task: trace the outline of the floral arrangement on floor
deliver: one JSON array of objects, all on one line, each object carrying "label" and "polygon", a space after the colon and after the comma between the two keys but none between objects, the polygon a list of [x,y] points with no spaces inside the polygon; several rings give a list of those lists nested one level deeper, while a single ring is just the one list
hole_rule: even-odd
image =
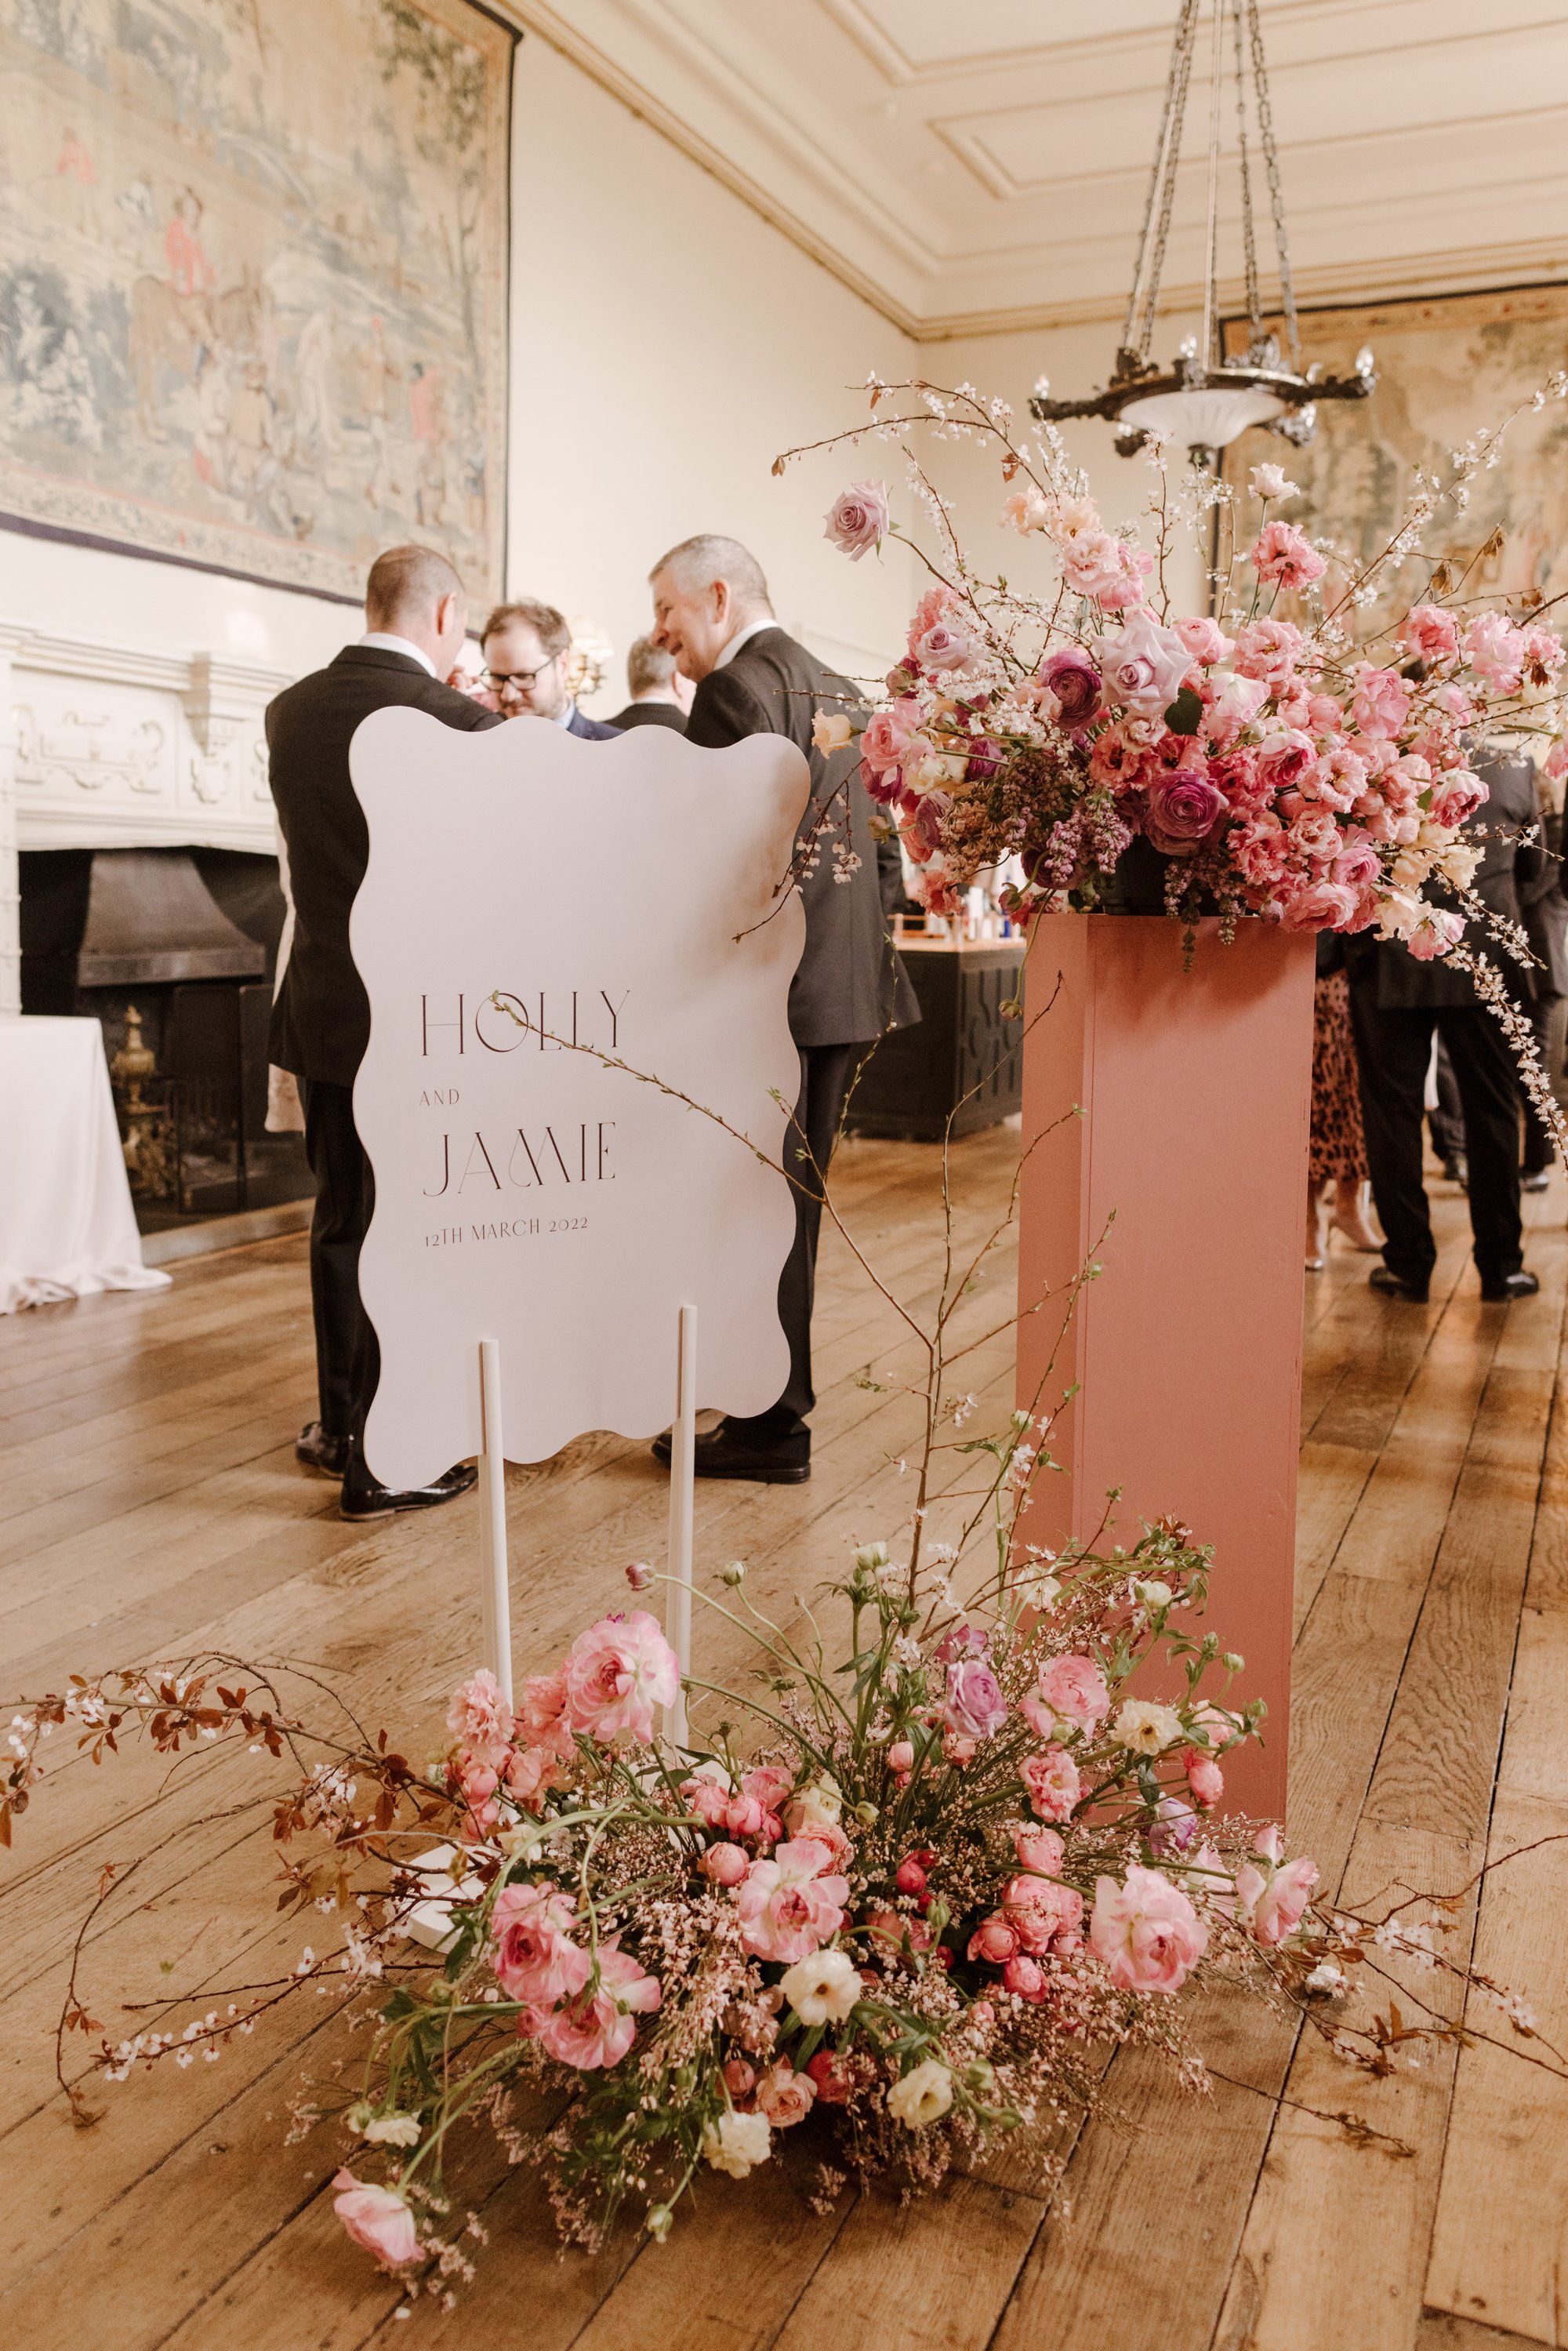
[{"label": "floral arrangement on floor", "polygon": [[[1264,519],[1254,544],[1214,578],[1218,619],[1173,613],[1166,579],[1176,529],[1205,527],[1230,493],[1204,475],[1175,496],[1155,451],[1155,549],[1107,526],[1053,425],[1017,440],[1007,404],[974,392],[869,379],[873,422],[811,445],[821,450],[872,435],[895,444],[933,524],[936,553],[908,539],[932,580],[873,714],[819,713],[821,747],[859,743],[861,775],[911,855],[918,899],[934,913],[952,912],[977,876],[1020,861],[1001,903],[1022,926],[1040,910],[1104,905],[1121,859],[1141,839],[1165,861],[1165,904],[1186,922],[1217,912],[1227,935],[1244,914],[1306,931],[1376,929],[1426,959],[1452,951],[1479,906],[1469,887],[1481,852],[1461,831],[1488,796],[1471,764],[1478,740],[1500,730],[1548,737],[1552,773],[1567,769],[1561,684],[1565,655],[1539,594],[1475,596],[1448,563],[1421,557],[1420,532],[1441,499],[1463,507],[1474,472],[1494,459],[1500,433],[1484,434],[1458,455],[1448,484],[1422,482],[1402,528],[1369,563],[1340,562],[1338,591],[1324,604],[1333,546],[1313,542],[1278,511],[1296,492],[1276,464],[1253,469]],[[915,448],[916,435],[977,440],[999,458],[1003,522],[1050,545],[1056,560],[1055,590],[1037,598],[977,571]],[[841,493],[826,518],[828,538],[856,561],[895,531],[886,483],[865,478]],[[1393,567],[1422,563],[1426,590],[1388,632],[1358,643],[1352,624]],[[1556,376],[1531,404],[1568,396],[1568,375]]]}]

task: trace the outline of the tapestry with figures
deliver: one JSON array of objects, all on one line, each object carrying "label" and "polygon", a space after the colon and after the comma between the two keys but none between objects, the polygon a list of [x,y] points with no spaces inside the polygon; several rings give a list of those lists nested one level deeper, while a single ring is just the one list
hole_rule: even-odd
[{"label": "tapestry with figures", "polygon": [[328,595],[356,598],[372,554],[404,536],[437,545],[457,563],[476,600],[500,591],[503,557],[511,32],[468,0],[0,0],[0,517]]}]

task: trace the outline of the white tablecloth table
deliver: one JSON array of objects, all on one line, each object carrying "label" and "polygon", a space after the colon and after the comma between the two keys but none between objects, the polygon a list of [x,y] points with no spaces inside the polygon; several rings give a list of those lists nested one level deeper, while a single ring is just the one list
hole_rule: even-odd
[{"label": "white tablecloth table", "polygon": [[93,1018],[0,1017],[0,1312],[110,1289],[152,1289],[168,1286],[168,1275],[144,1267],[122,1155],[99,1023]]}]

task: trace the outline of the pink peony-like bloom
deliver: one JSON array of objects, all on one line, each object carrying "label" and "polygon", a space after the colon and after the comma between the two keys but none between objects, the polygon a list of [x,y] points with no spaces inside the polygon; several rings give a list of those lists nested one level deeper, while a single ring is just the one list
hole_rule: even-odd
[{"label": "pink peony-like bloom", "polygon": [[607,1745],[625,1736],[641,1744],[652,1741],[653,1708],[673,1705],[679,1689],[679,1664],[655,1619],[645,1611],[636,1611],[624,1617],[612,1613],[579,1635],[572,1645],[566,1664],[568,1717],[573,1729]]},{"label": "pink peony-like bloom", "polygon": [[1078,1947],[1083,1906],[1081,1893],[1057,1880],[1028,1873],[1014,1876],[1004,1888],[1002,1898],[1004,1914],[1016,1931],[1022,1949],[1035,1957],[1054,1950],[1070,1950]]},{"label": "pink peony-like bloom", "polygon": [[1016,1855],[1023,1869],[1048,1877],[1059,1876],[1063,1865],[1065,1851],[1062,1839],[1052,1829],[1025,1825],[1014,1829],[1011,1833]]},{"label": "pink peony-like bloom", "polygon": [[1240,1914],[1258,1944],[1272,1949],[1286,1940],[1299,1924],[1319,1877],[1315,1864],[1303,1855],[1267,1875],[1249,1862],[1236,1873],[1235,1890]]},{"label": "pink peony-like bloom", "polygon": [[402,2267],[419,2259],[420,2251],[417,2226],[413,2211],[401,2193],[356,2179],[346,2168],[340,2168],[332,2179],[334,2210],[351,2239],[391,2268]]},{"label": "pink peony-like bloom", "polygon": [[1175,630],[1193,661],[1201,666],[1209,666],[1228,657],[1235,650],[1234,642],[1226,637],[1217,622],[1212,618],[1194,616],[1177,619],[1174,623]]},{"label": "pink peony-like bloom", "polygon": [[1291,622],[1267,617],[1248,623],[1238,632],[1234,664],[1237,674],[1263,682],[1275,690],[1282,689],[1292,678],[1306,643],[1300,630]]},{"label": "pink peony-like bloom", "polygon": [[1428,602],[1414,606],[1406,616],[1403,632],[1404,642],[1408,651],[1430,668],[1457,659],[1458,650],[1458,632],[1453,617],[1441,608]]},{"label": "pink peony-like bloom", "polygon": [[946,1718],[948,1728],[961,1737],[978,1740],[990,1737],[1004,1725],[1009,1712],[994,1671],[985,1657],[958,1657],[947,1666]]},{"label": "pink peony-like bloom", "polygon": [[1207,1809],[1218,1802],[1224,1793],[1224,1776],[1220,1764],[1215,1757],[1201,1750],[1189,1749],[1183,1754],[1182,1762],[1195,1802]]},{"label": "pink peony-like bloom", "polygon": [[1206,778],[1185,774],[1145,787],[1144,830],[1155,848],[1167,856],[1188,854],[1208,834],[1228,806],[1222,793]]},{"label": "pink peony-like bloom", "polygon": [[509,1999],[546,2007],[580,1993],[592,1970],[590,1954],[570,1938],[576,1921],[574,1897],[551,1883],[505,1886],[497,1896],[491,1921],[496,1943],[495,1970],[498,1981]]},{"label": "pink peony-like bloom", "polygon": [[807,1837],[780,1844],[771,1857],[753,1863],[747,1879],[737,1887],[734,1896],[743,1922],[742,1939],[746,1949],[758,1957],[789,1964],[810,1956],[841,1927],[849,1889],[847,1878],[826,1871],[834,1855],[827,1844]]},{"label": "pink peony-like bloom", "polygon": [[1490,798],[1490,789],[1482,779],[1466,768],[1450,769],[1434,787],[1428,813],[1434,823],[1457,829]]},{"label": "pink peony-like bloom", "polygon": [[1176,632],[1161,626],[1147,611],[1134,611],[1116,636],[1102,638],[1097,644],[1108,696],[1134,711],[1160,716],[1178,695],[1192,660]]},{"label": "pink peony-like bloom", "polygon": [[619,1949],[613,1938],[598,1947],[599,1984],[591,1992],[585,1991],[566,2005],[549,2011],[537,2007],[525,2011],[519,2025],[558,2062],[582,2071],[612,2067],[626,2055],[635,2039],[635,2015],[658,2010],[663,1993],[659,1980],[644,1973],[637,1960]]},{"label": "pink peony-like bloom", "polygon": [[966,1954],[971,1962],[1002,1966],[1020,1949],[1019,1934],[1014,1925],[998,1912],[984,1919],[970,1938]]},{"label": "pink peony-like bloom", "polygon": [[1142,604],[1145,581],[1153,570],[1155,559],[1148,549],[1118,538],[1114,543],[1114,555],[1092,591],[1095,601],[1107,612],[1119,612]]},{"label": "pink peony-like bloom", "polygon": [[1058,1719],[1088,1732],[1095,1729],[1110,1712],[1111,1700],[1103,1670],[1093,1659],[1078,1653],[1070,1653],[1049,1659],[1038,1671],[1039,1696]]},{"label": "pink peony-like bloom", "polygon": [[756,2105],[776,2127],[788,2127],[803,2121],[818,2095],[816,2084],[808,2073],[796,2073],[788,2058],[781,2057],[757,2083]]},{"label": "pink peony-like bloom", "polygon": [[1086,653],[1074,645],[1051,653],[1042,661],[1035,674],[1037,683],[1054,696],[1059,705],[1061,724],[1069,730],[1087,725],[1101,705],[1102,675]]},{"label": "pink peony-like bloom", "polygon": [[455,1691],[447,1709],[446,1725],[456,1740],[465,1747],[476,1762],[499,1768],[511,1740],[514,1719],[495,1676],[486,1668],[481,1668]]},{"label": "pink peony-like bloom", "polygon": [[1512,694],[1521,684],[1526,655],[1524,635],[1500,613],[1487,613],[1471,620],[1464,634],[1463,649],[1466,661],[1478,676],[1500,694]]},{"label": "pink peony-like bloom", "polygon": [[1266,522],[1249,554],[1249,559],[1260,579],[1273,581],[1289,590],[1300,590],[1322,579],[1327,568],[1326,559],[1310,543],[1297,528],[1281,518]]},{"label": "pink peony-like bloom", "polygon": [[1079,1771],[1070,1756],[1060,1747],[1051,1746],[1041,1752],[1025,1757],[1020,1766],[1020,1776],[1030,1795],[1031,1809],[1044,1822],[1063,1822],[1070,1818],[1082,1792]]},{"label": "pink peony-like bloom", "polygon": [[529,1744],[550,1747],[566,1761],[576,1753],[570,1725],[567,1718],[567,1677],[564,1668],[549,1675],[528,1677],[524,1681],[517,1708],[517,1728],[527,1734]]},{"label": "pink peony-like bloom", "polygon": [[868,480],[853,483],[839,496],[826,517],[824,536],[837,548],[857,562],[867,550],[878,548],[888,531],[890,517],[887,490],[884,483]]},{"label": "pink peony-like bloom", "polygon": [[1176,1992],[1207,1949],[1207,1933],[1189,1898],[1159,1872],[1131,1864],[1124,1886],[1104,1876],[1098,1877],[1091,1926],[1092,1946],[1118,1988],[1132,1991]]}]

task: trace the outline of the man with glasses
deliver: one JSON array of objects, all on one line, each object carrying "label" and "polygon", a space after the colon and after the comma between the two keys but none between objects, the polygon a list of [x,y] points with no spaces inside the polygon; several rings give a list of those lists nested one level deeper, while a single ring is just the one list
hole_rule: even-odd
[{"label": "man with glasses", "polygon": [[531,716],[547,719],[583,739],[602,740],[617,737],[622,730],[583,715],[577,706],[567,674],[567,659],[571,644],[570,630],[559,611],[539,601],[525,599],[497,606],[486,622],[482,635],[485,685],[504,718]]}]

